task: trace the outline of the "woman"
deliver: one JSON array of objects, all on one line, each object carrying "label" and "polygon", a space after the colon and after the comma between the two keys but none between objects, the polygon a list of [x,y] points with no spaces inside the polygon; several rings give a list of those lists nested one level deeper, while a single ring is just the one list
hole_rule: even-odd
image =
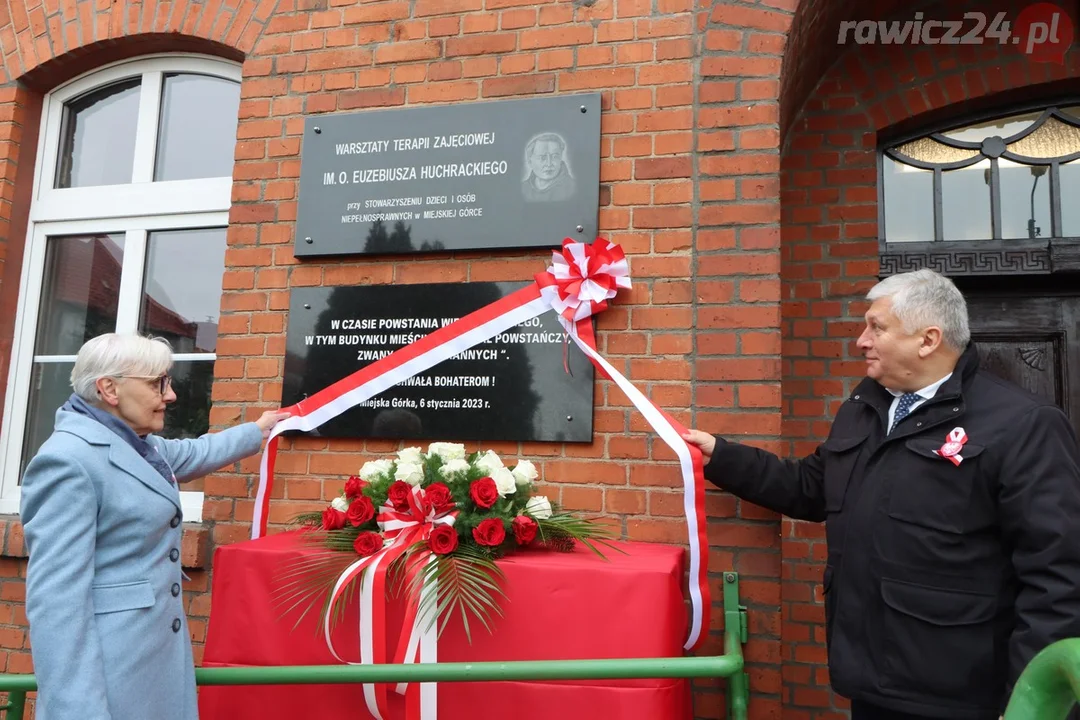
[{"label": "woman", "polygon": [[197,719],[194,666],[181,589],[181,509],[178,485],[259,452],[272,427],[289,413],[266,411],[259,420],[192,440],[169,440],[154,436],[164,428],[166,406],[177,399],[170,386],[171,349],[165,341],[133,335],[105,334],[87,341],[80,349],[70,378],[74,393],[56,413],[55,430],[28,465],[21,486],[21,515],[29,557],[26,585],[26,608],[38,694],[36,716],[40,720],[172,720]]}]

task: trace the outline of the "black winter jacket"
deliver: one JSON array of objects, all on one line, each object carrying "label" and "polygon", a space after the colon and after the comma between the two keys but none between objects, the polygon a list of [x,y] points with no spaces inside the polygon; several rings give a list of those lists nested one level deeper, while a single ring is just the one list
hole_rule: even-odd
[{"label": "black winter jacket", "polygon": [[[917,408],[887,437],[886,423],[893,396],[875,381],[866,378],[840,407],[828,437],[813,454],[800,460],[782,460],[767,452],[719,439],[705,476],[720,487],[747,500],[793,518],[826,522],[828,557],[823,579],[830,678],[836,693],[907,713],[931,717],[966,719],[998,718],[1019,674],[1036,652],[1057,639],[1080,636],[1080,454],[1076,434],[1065,414],[1055,406],[978,369],[977,351],[971,345],[935,397]],[[958,465],[937,453],[955,428],[962,428],[967,438]]]}]

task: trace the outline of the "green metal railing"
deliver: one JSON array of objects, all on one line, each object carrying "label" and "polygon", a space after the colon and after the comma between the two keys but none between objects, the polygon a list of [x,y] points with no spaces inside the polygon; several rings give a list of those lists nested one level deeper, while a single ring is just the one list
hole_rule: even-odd
[{"label": "green metal railing", "polygon": [[1034,657],[1018,678],[1004,715],[1004,720],[1064,720],[1080,698],[1080,638],[1071,638],[1059,641],[1045,648]]},{"label": "green metal railing", "polygon": [[[472,682],[483,681],[723,677],[728,678],[728,719],[747,720],[748,677],[744,670],[743,646],[749,637],[745,607],[740,604],[738,573],[724,573],[724,654],[719,656],[663,658],[411,664],[407,665],[295,666],[211,668],[196,668],[196,681],[199,686],[428,682]],[[37,689],[34,674],[0,674],[0,693],[8,692],[8,704],[0,706],[6,720],[23,720],[27,693]]]}]

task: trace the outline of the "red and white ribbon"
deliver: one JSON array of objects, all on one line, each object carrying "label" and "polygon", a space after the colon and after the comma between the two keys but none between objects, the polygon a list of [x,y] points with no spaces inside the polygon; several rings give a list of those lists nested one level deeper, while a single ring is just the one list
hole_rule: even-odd
[{"label": "red and white ribbon", "polygon": [[[408,507],[402,511],[388,505],[381,506],[377,522],[389,544],[375,554],[358,560],[343,571],[334,585],[323,621],[324,638],[331,653],[338,661],[348,664],[386,664],[386,631],[385,612],[386,574],[391,564],[417,542],[425,542],[436,525],[453,526],[457,513],[440,510],[428,503],[423,489],[415,486],[408,497]],[[436,663],[437,651],[437,627],[432,618],[420,617],[419,607],[437,607],[426,598],[437,591],[437,582],[433,579],[422,586],[419,601],[408,608],[394,663]],[[347,662],[336,651],[331,638],[331,616],[335,605],[355,577],[366,570],[367,574],[362,580],[359,611],[360,663]],[[406,705],[428,709],[411,711],[409,717],[436,718],[436,683],[421,683],[417,693],[409,694],[408,683],[399,683],[394,690],[399,694],[406,695]],[[387,690],[382,684],[364,683],[363,688],[367,709],[376,720],[387,720]],[[434,556],[429,553],[425,562],[433,562]]]},{"label": "red and white ribbon", "polygon": [[964,459],[960,453],[968,440],[966,433],[962,427],[957,427],[952,430],[947,437],[946,443],[941,446],[942,447],[934,452],[951,461],[954,465],[959,466]]},{"label": "red and white ribbon", "polygon": [[[338,381],[287,409],[293,415],[274,426],[262,457],[251,535],[254,540],[266,534],[279,434],[289,430],[311,431],[351,408],[452,357],[548,311],[554,310],[568,334],[603,376],[615,382],[678,457],[684,488],[684,511],[688,527],[690,558],[691,629],[683,648],[696,650],[708,633],[711,604],[707,575],[708,544],[705,530],[704,481],[701,451],[681,438],[686,429],[648,399],[597,352],[591,317],[604,309],[619,290],[631,287],[626,257],[620,247],[601,238],[589,245],[567,239],[553,255],[551,267],[535,276],[536,282],[455,321]],[[397,541],[377,554],[357,561],[340,578],[335,594],[360,572],[382,575],[391,561],[386,559],[398,545]],[[370,633],[361,636],[362,662],[385,662],[385,648]],[[436,648],[426,632],[419,640],[421,662],[434,662]],[[373,629],[381,623],[381,604],[372,596],[371,612]],[[434,707],[434,693],[428,704],[419,697],[413,707]],[[374,583],[364,582],[362,593],[372,590]],[[377,700],[381,693],[376,686],[372,694]],[[425,655],[425,640],[431,645]],[[420,715],[426,720],[436,715]]]}]

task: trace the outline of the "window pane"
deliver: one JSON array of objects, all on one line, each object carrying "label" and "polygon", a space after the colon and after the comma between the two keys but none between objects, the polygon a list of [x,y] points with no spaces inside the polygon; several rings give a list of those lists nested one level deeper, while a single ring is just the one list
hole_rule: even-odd
[{"label": "window pane", "polygon": [[139,331],[169,338],[176,353],[211,353],[215,351],[225,262],[226,228],[204,229],[152,232],[148,234],[146,267],[140,313]]},{"label": "window pane", "polygon": [[1080,237],[1080,204],[1074,200],[1080,197],[1080,161],[1073,161],[1059,166],[1059,170],[1061,206],[1061,218],[1062,224],[1061,235],[1065,237]]},{"label": "window pane", "polygon": [[164,81],[155,178],[159,181],[231,176],[235,151],[240,95],[240,84],[227,80],[203,75],[168,75]]},{"label": "window pane", "polygon": [[19,474],[20,482],[26,466],[53,431],[56,411],[67,399],[71,394],[70,375],[74,365],[74,360],[67,362],[45,363],[33,363],[32,371],[26,428],[23,441],[23,449]]},{"label": "window pane", "polygon": [[54,237],[48,239],[35,346],[35,355],[75,355],[85,341],[100,334],[115,331],[123,254],[124,234]]},{"label": "window pane", "polygon": [[[172,388],[178,399],[166,408],[165,427],[160,436],[170,438],[194,438],[206,433],[209,428],[209,415],[211,404],[211,389],[213,380],[214,360],[175,362],[170,371],[172,378]],[[189,490],[194,488],[184,486]]]},{"label": "window pane", "polygon": [[1001,196],[1002,238],[1009,239],[1048,237],[1051,233],[1049,179],[1049,166],[1023,166],[1003,158],[999,160]]},{"label": "window pane", "polygon": [[992,238],[992,216],[990,206],[990,160],[988,159],[969,167],[948,171],[942,173],[942,195],[943,239],[948,240],[983,240]]},{"label": "window pane", "polygon": [[56,182],[57,188],[66,188],[130,183],[132,178],[141,78],[134,78],[101,89],[67,104],[64,110]]},{"label": "window pane", "polygon": [[925,242],[934,240],[933,195],[933,172],[896,162],[888,156],[883,156],[885,216],[885,238],[887,242]]},{"label": "window pane", "polygon": [[978,123],[962,128],[941,133],[945,136],[957,140],[971,142],[980,142],[988,137],[999,136],[1005,139],[1017,134],[1029,126],[1041,116],[1041,110]]}]

